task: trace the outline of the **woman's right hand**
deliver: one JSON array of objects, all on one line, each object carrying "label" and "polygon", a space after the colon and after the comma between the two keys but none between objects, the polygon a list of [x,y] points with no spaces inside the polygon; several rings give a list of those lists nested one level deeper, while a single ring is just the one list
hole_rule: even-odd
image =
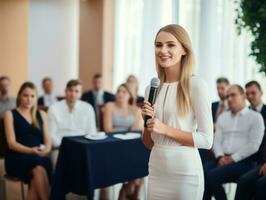
[{"label": "woman's right hand", "polygon": [[155,115],[155,110],[154,106],[155,105],[151,106],[151,103],[145,100],[144,103],[143,107],[142,105],[141,115],[142,113],[142,118],[145,119],[145,116],[151,116],[153,118]]},{"label": "woman's right hand", "polygon": [[43,150],[39,147],[32,147],[32,153],[41,157],[43,157],[47,156],[47,152]]}]

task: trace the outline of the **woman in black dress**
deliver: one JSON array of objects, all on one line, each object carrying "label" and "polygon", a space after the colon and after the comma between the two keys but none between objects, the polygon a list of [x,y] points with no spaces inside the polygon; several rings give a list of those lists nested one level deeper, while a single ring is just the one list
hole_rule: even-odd
[{"label": "woman in black dress", "polygon": [[29,184],[29,188],[27,198],[29,200],[34,200],[38,199],[43,200],[47,200],[49,195],[49,181],[51,176],[52,168],[51,162],[48,156],[51,149],[51,142],[48,131],[46,114],[41,111],[37,111],[37,92],[33,83],[29,82],[25,82],[20,89],[17,96],[17,108],[6,112],[4,120],[5,120],[5,128],[7,141],[9,149],[5,158],[5,167],[8,175],[20,178],[24,182]]}]

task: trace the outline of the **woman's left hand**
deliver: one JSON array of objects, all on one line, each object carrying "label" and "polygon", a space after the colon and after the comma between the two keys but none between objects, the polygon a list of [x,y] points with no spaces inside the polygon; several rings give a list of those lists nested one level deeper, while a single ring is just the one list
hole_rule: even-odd
[{"label": "woman's left hand", "polygon": [[153,119],[149,119],[147,122],[147,128],[149,132],[153,132],[159,134],[166,135],[168,130],[168,126],[167,126],[159,120],[156,118],[151,118]]}]

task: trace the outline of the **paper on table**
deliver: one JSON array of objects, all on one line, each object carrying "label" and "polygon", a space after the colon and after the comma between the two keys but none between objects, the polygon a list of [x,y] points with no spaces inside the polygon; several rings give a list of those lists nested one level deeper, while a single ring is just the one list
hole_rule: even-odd
[{"label": "paper on table", "polygon": [[133,139],[140,138],[141,136],[139,133],[129,132],[125,134],[114,134],[113,137],[124,140]]}]

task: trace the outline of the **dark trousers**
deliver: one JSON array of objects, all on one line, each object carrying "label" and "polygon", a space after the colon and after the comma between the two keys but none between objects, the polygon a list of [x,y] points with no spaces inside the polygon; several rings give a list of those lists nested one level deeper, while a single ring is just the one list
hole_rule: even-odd
[{"label": "dark trousers", "polygon": [[259,200],[265,200],[266,198],[266,176],[260,175],[259,173],[261,166],[261,165],[253,169],[248,172],[242,176],[240,178],[238,182],[237,187],[235,198],[235,200],[252,200],[250,199]]},{"label": "dark trousers", "polygon": [[212,150],[203,149],[199,149],[199,152],[203,165],[208,162],[214,159],[215,159],[213,154]]},{"label": "dark trousers", "polygon": [[253,168],[254,168],[255,164],[255,163],[247,159],[241,161],[233,163],[220,167],[217,160],[213,160],[208,162],[204,165],[205,187],[204,195],[203,199],[206,200],[211,200],[211,197],[214,196],[216,200],[227,200],[226,194],[224,189],[223,186],[224,183],[230,183],[235,182],[244,174]]}]

